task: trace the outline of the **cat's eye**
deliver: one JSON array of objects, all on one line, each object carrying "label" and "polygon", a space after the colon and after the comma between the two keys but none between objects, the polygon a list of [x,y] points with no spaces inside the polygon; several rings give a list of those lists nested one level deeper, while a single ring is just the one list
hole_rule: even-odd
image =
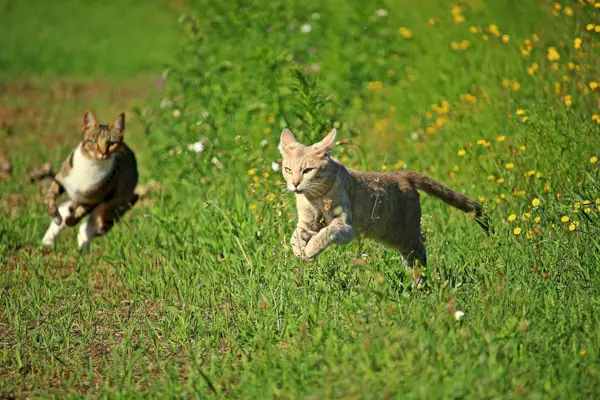
[{"label": "cat's eye", "polygon": [[92,144],[96,144],[97,142],[97,140],[95,139],[91,139]]},{"label": "cat's eye", "polygon": [[302,172],[302,174],[306,174],[314,170],[314,168],[305,168]]},{"label": "cat's eye", "polygon": [[284,170],[287,174],[292,174],[292,172],[291,168],[285,167]]}]

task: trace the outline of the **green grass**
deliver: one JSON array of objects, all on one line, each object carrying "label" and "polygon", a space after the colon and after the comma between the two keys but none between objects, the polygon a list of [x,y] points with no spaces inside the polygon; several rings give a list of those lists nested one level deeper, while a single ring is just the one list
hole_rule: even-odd
[{"label": "green grass", "polygon": [[107,3],[101,1],[67,0],[57,4],[36,0],[1,0],[0,5],[0,24],[2,31],[0,38],[0,78],[39,76],[74,75],[85,78],[101,76],[118,77],[131,77],[137,74],[160,73],[162,66],[175,60],[173,48],[178,41],[177,11],[165,0],[146,2],[131,0]]},{"label": "green grass", "polygon": [[[39,188],[19,181],[28,166],[51,160],[56,164],[78,140],[65,134],[55,143],[40,147],[33,132],[2,138],[15,165],[15,178],[1,183],[0,246],[0,393],[18,396],[186,397],[281,398],[513,398],[598,398],[600,305],[599,168],[600,128],[591,115],[598,114],[598,96],[588,83],[599,79],[598,34],[586,30],[600,10],[572,3],[573,15],[552,16],[552,2],[465,2],[453,18],[448,2],[429,0],[369,4],[351,0],[328,2],[217,2],[187,1],[180,28],[168,34],[181,36],[182,54],[169,70],[164,98],[136,98],[138,122],[128,138],[141,163],[143,184],[152,179],[165,186],[133,209],[108,236],[96,241],[91,255],[80,255],[75,248],[75,230],[65,231],[55,251],[42,250],[38,244],[49,221],[43,210]],[[311,265],[295,259],[288,244],[295,217],[292,196],[282,191],[281,177],[271,170],[281,129],[287,126],[308,143],[332,124],[338,125],[341,143],[333,153],[348,165],[370,170],[409,168],[425,173],[483,202],[492,219],[493,234],[487,237],[472,219],[434,199],[422,196],[429,262],[429,287],[414,291],[397,254],[371,241],[328,249]],[[118,81],[147,67],[113,40],[130,64],[116,77],[111,62],[96,64],[99,78]],[[101,94],[83,100],[100,108],[101,119],[111,118],[120,97]],[[89,66],[66,71],[58,50],[51,50],[47,69],[77,76]],[[159,45],[156,65],[179,53],[171,46]],[[56,112],[74,121],[61,124],[76,127],[79,113],[74,107]],[[206,150],[200,154],[188,151],[186,145],[206,137]],[[131,24],[142,38],[160,32],[151,26]],[[27,57],[15,54],[8,68],[15,72]],[[307,67],[308,84],[302,84],[292,71]],[[555,68],[547,56],[551,46],[561,54]],[[35,34],[21,35],[22,47],[32,46]],[[453,50],[452,42],[470,41],[467,50]],[[529,55],[520,54],[525,39],[533,41]],[[155,16],[152,7],[140,7],[139,14]],[[584,40],[580,51],[572,46],[575,36]],[[3,102],[11,105],[23,95],[18,93]],[[399,27],[410,29],[409,39],[399,34]],[[299,32],[301,24],[311,24],[310,33]],[[509,42],[494,35],[494,23]],[[381,7],[389,12],[384,18],[375,14]],[[539,68],[531,75],[527,71],[535,61]],[[27,73],[45,75],[39,66]],[[454,310],[466,313],[456,321]]]}]

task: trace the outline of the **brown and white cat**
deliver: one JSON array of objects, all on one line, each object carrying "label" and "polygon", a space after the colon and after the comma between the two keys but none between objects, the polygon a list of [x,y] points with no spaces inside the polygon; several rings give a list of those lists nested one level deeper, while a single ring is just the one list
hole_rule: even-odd
[{"label": "brown and white cat", "polygon": [[334,145],[336,133],[335,127],[323,140],[310,146],[306,146],[296,141],[292,133],[286,129],[281,134],[279,149],[283,157],[282,171],[288,190],[295,193],[298,218],[297,226],[291,238],[291,244],[295,255],[301,259],[311,261],[332,244],[344,245],[353,240],[357,234],[374,239],[399,251],[413,271],[413,276],[418,284],[422,279],[422,268],[426,268],[426,254],[423,237],[420,230],[421,210],[418,190],[422,190],[465,212],[474,212],[478,223],[487,230],[481,205],[465,195],[455,192],[429,177],[410,171],[380,173],[364,172],[348,169],[328,154]]},{"label": "brown and white cat", "polygon": [[[63,163],[58,173],[50,175],[54,178],[45,199],[48,214],[54,219],[41,241],[43,245],[53,246],[58,235],[66,226],[74,226],[84,217],[89,214],[89,218],[80,227],[77,239],[80,250],[90,250],[91,239],[106,234],[122,216],[138,200],[134,192],[138,179],[138,173],[135,155],[123,141],[125,126],[125,116],[122,112],[111,125],[99,125],[92,112],[85,112],[82,125],[83,139]],[[64,191],[70,199],[57,206],[56,201]]]}]

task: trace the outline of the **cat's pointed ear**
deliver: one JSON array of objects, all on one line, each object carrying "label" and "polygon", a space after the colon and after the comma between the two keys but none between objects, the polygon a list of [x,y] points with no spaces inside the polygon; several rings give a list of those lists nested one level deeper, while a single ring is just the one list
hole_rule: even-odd
[{"label": "cat's pointed ear", "polygon": [[325,153],[325,154],[329,153],[335,144],[335,139],[337,131],[334,127],[326,136],[326,137],[319,142],[314,144],[312,147],[316,152]]},{"label": "cat's pointed ear", "polygon": [[278,147],[280,152],[282,155],[286,152],[290,150],[290,146],[294,143],[296,143],[296,140],[294,136],[290,130],[286,129],[284,129],[281,134],[280,138],[280,142]]},{"label": "cat's pointed ear", "polygon": [[83,118],[82,127],[82,132],[84,132],[91,128],[99,126],[98,125],[98,123],[94,115],[91,111],[86,111]]},{"label": "cat's pointed ear", "polygon": [[122,133],[125,129],[125,115],[124,113],[120,113],[110,127]]}]

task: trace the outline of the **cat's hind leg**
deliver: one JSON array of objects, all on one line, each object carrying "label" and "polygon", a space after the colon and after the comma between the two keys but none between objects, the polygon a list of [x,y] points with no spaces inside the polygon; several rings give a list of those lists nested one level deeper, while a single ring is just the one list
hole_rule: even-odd
[{"label": "cat's hind leg", "polygon": [[56,238],[59,234],[67,225],[66,220],[71,217],[72,211],[72,201],[69,200],[64,202],[59,206],[57,210],[61,217],[61,222],[57,223],[53,220],[50,225],[42,239],[42,245],[51,247],[54,246]]},{"label": "cat's hind leg", "polygon": [[405,260],[409,269],[411,270],[415,283],[419,288],[424,284],[426,277],[426,272],[427,262],[426,251],[421,234],[418,237],[400,244],[397,248],[399,252]]},{"label": "cat's hind leg", "polygon": [[105,235],[133,205],[138,200],[136,195],[129,201],[113,201],[101,204],[92,210],[88,219],[81,224],[79,230],[77,239],[80,251],[90,251],[91,247],[91,242],[93,238]]}]

